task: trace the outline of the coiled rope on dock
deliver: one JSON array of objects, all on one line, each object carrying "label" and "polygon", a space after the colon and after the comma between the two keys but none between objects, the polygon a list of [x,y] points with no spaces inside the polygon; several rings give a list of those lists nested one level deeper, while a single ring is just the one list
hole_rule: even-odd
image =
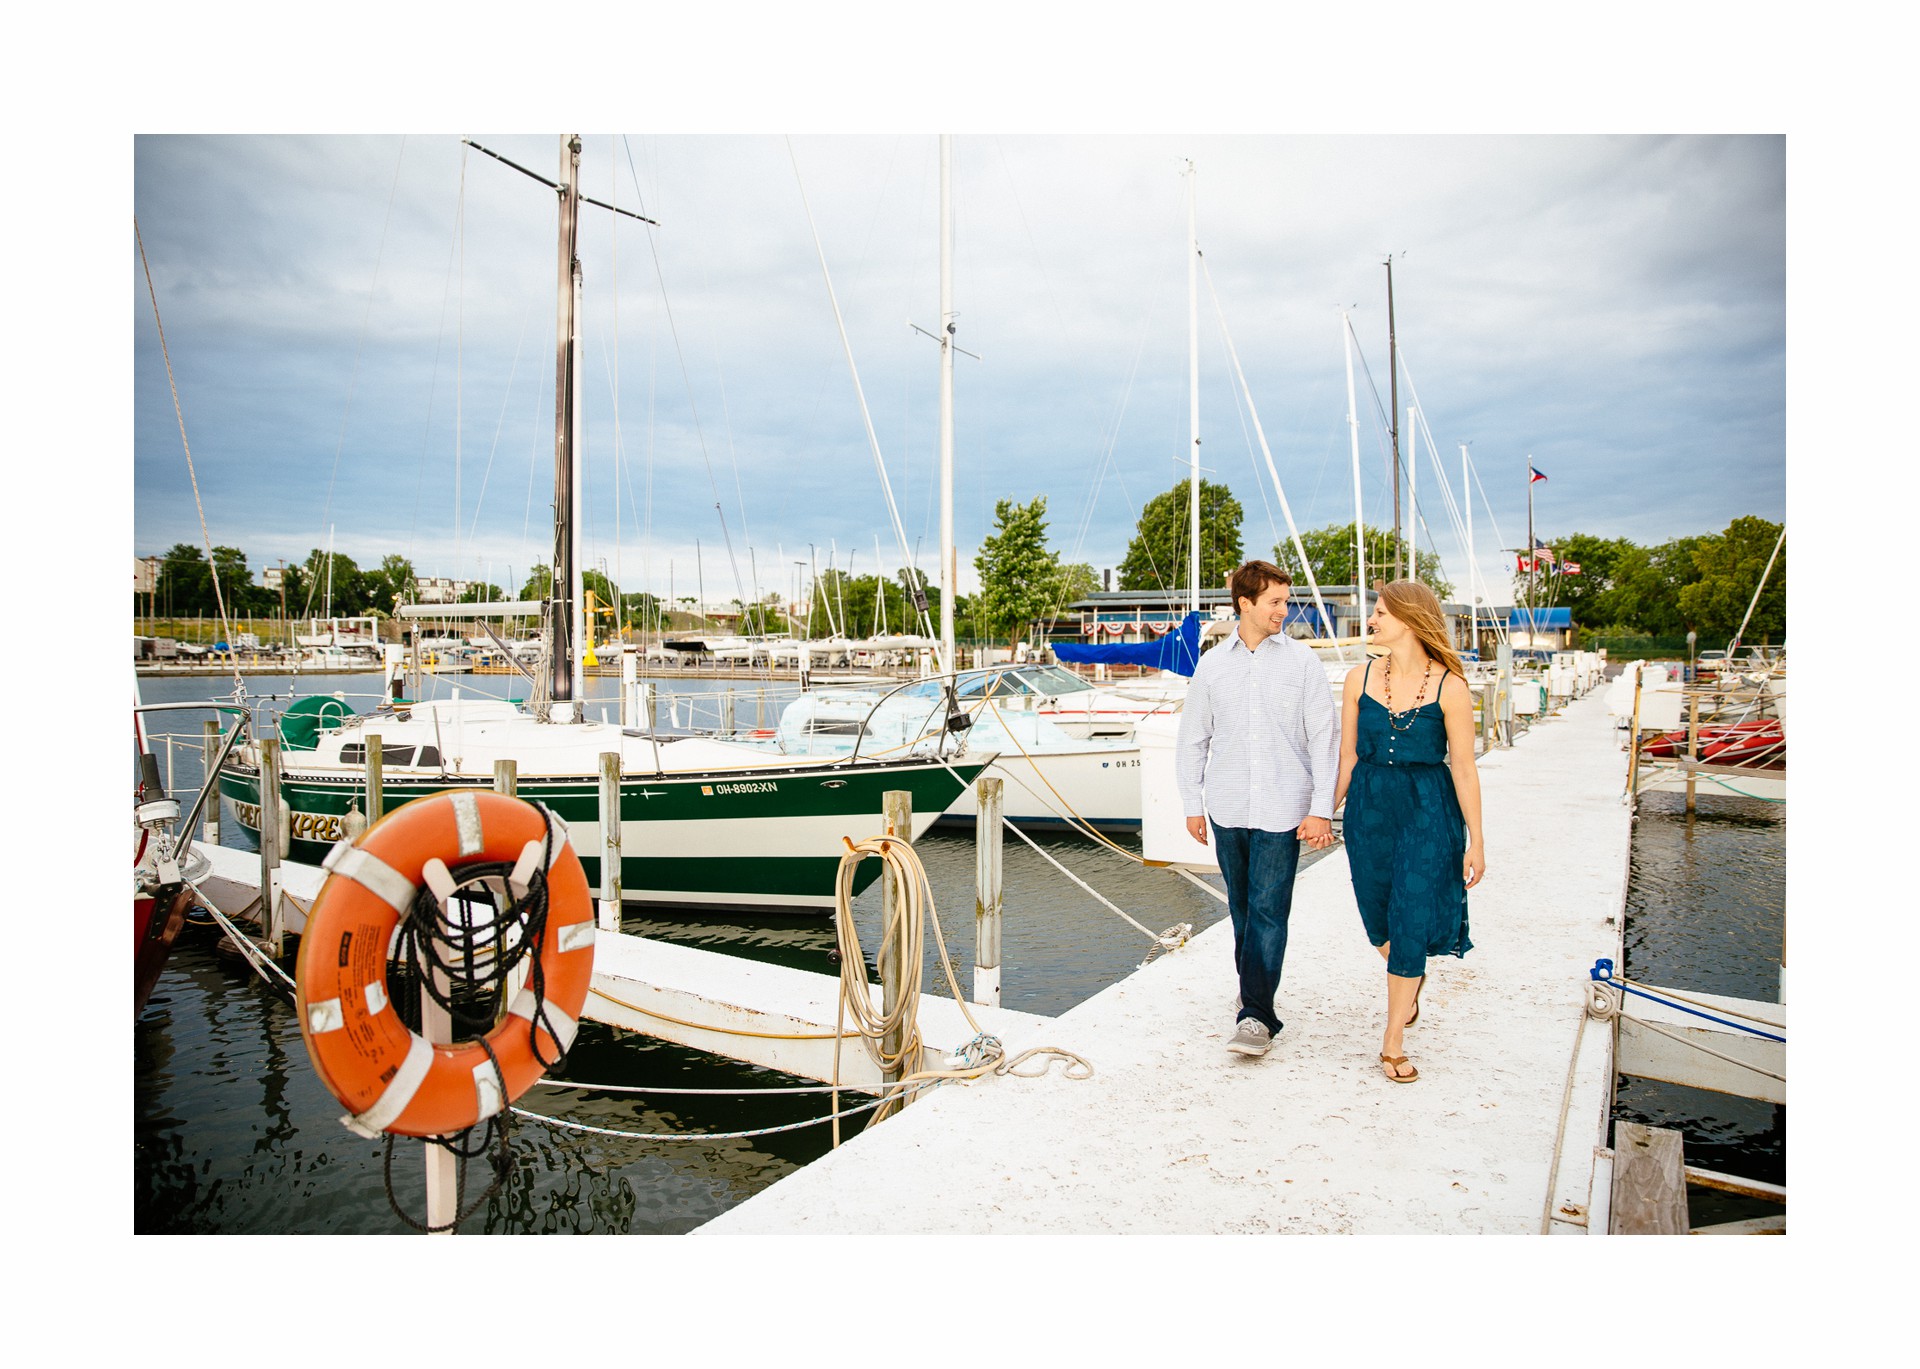
[{"label": "coiled rope on dock", "polygon": [[[926,872],[909,841],[898,835],[882,835],[857,842],[843,837],[844,850],[836,876],[836,927],[841,960],[841,989],[835,1026],[843,1032],[850,1015],[871,1059],[884,1074],[900,1072],[899,1082],[968,1080],[988,1074],[1006,1074],[1030,1059],[1056,1056],[1068,1060],[1067,1078],[1092,1078],[1093,1065],[1075,1053],[1056,1047],[1034,1047],[1009,1060],[999,1039],[984,1031],[969,1009],[949,956]],[[917,1024],[925,928],[930,920],[944,974],[953,999],[976,1036],[957,1053],[965,1063],[957,1069],[905,1071],[907,1062],[919,1059],[924,1046]],[[895,949],[902,966],[892,1009],[875,1009],[864,955],[852,909],[854,871],[869,856],[882,860],[895,891],[883,917],[880,953]],[[837,1112],[842,1038],[835,1038],[832,1102]],[[881,1121],[900,1104],[898,1096],[883,1099],[872,1120]],[[840,1145],[838,1118],[833,1121],[833,1145]],[[891,1050],[882,1044],[890,1035],[899,1043]]]}]

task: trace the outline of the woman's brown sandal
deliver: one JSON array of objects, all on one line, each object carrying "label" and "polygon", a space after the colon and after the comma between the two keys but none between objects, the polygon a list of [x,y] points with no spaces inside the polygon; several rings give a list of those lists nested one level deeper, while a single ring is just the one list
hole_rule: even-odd
[{"label": "woman's brown sandal", "polygon": [[1408,1059],[1404,1056],[1393,1057],[1382,1053],[1379,1058],[1385,1067],[1384,1071],[1389,1079],[1397,1083],[1412,1083],[1420,1076],[1416,1068],[1406,1075],[1398,1074],[1399,1067],[1408,1065]]}]

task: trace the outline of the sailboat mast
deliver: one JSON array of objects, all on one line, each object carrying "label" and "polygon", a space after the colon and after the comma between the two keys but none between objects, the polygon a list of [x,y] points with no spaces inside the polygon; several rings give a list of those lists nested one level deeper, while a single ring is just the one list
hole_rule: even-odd
[{"label": "sailboat mast", "polygon": [[1392,461],[1392,485],[1394,493],[1394,579],[1402,579],[1401,546],[1401,533],[1402,525],[1399,486],[1401,469],[1397,395],[1397,343],[1395,330],[1391,262],[1390,255],[1386,260],[1389,324],[1389,361],[1390,395],[1389,414],[1391,429]]},{"label": "sailboat mast", "polygon": [[1475,589],[1478,577],[1474,551],[1472,523],[1472,502],[1467,447],[1463,442],[1460,446],[1462,461],[1462,489],[1466,516],[1467,572],[1468,576],[1467,595],[1469,603],[1470,621],[1469,642],[1477,653],[1478,648],[1477,609],[1477,598]]},{"label": "sailboat mast", "polygon": [[1364,637],[1368,617],[1365,549],[1358,431],[1352,349],[1353,337],[1348,315],[1343,312],[1341,317],[1345,361],[1354,499],[1356,539],[1356,601],[1359,618],[1358,636]]},{"label": "sailboat mast", "polygon": [[555,721],[576,721],[580,716],[576,700],[584,696],[584,671],[575,651],[584,629],[579,539],[574,510],[581,472],[581,413],[574,382],[580,371],[579,311],[581,279],[577,248],[581,139],[573,134],[563,142],[561,160],[555,462],[555,533],[550,600],[546,617],[550,660],[549,686],[551,702],[568,706],[555,714]]},{"label": "sailboat mast", "polygon": [[940,437],[941,487],[940,563],[941,576],[940,632],[942,672],[951,675],[957,667],[953,607],[957,586],[957,565],[953,528],[953,350],[957,321],[952,298],[951,135],[940,135]]},{"label": "sailboat mast", "polygon": [[1190,319],[1189,340],[1190,434],[1189,527],[1190,549],[1190,584],[1189,611],[1198,612],[1200,604],[1200,462],[1197,318],[1197,271],[1199,252],[1197,241],[1195,203],[1195,165],[1187,161],[1189,220],[1188,254]]},{"label": "sailboat mast", "polygon": [[1419,435],[1415,419],[1416,409],[1411,405],[1407,410],[1408,452],[1407,470],[1408,474],[1408,552],[1406,578],[1418,582],[1417,549],[1419,522],[1417,510],[1417,478]]}]

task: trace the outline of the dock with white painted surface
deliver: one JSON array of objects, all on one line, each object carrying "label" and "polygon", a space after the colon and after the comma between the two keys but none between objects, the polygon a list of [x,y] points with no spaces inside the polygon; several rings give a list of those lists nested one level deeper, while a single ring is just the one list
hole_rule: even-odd
[{"label": "dock with white painted surface", "polygon": [[1377,1063],[1385,1003],[1384,966],[1358,924],[1343,848],[1302,872],[1296,887],[1285,976],[1276,1008],[1285,1026],[1267,1057],[1247,1060],[1224,1050],[1234,1025],[1231,926],[1225,921],[1065,1014],[1004,1038],[1010,1055],[1043,1044],[1077,1052],[1096,1066],[1093,1079],[998,1077],[937,1090],[705,1226],[701,1233],[1580,1233],[1605,1195],[1594,1190],[1612,1078],[1611,1031],[1586,1015],[1588,971],[1598,957],[1620,958],[1631,818],[1623,801],[1625,763],[1600,694],[1593,693],[1480,761],[1490,875],[1471,896],[1472,953],[1430,962],[1419,1023],[1407,1031],[1407,1053],[1421,1072],[1413,1085],[1392,1084]]}]

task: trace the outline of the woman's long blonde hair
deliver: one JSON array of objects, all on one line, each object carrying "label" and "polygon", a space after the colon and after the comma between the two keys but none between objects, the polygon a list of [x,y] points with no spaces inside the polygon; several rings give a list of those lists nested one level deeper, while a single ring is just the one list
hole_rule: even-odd
[{"label": "woman's long blonde hair", "polygon": [[1464,676],[1463,662],[1449,635],[1441,603],[1436,594],[1424,584],[1410,580],[1399,580],[1385,585],[1379,592],[1379,600],[1394,618],[1398,619],[1412,631],[1430,658],[1440,663],[1445,669]]}]

